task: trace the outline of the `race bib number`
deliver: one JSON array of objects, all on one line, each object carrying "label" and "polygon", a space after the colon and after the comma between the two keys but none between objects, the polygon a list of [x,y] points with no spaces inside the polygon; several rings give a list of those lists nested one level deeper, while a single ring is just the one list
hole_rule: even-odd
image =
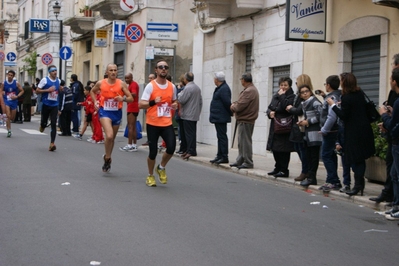
[{"label": "race bib number", "polygon": [[112,99],[107,99],[109,100],[104,100],[104,104],[103,109],[107,111],[117,111],[118,109],[118,102],[116,100]]},{"label": "race bib number", "polygon": [[47,99],[51,101],[58,101],[58,91],[54,91],[49,93],[48,92],[48,96]]},{"label": "race bib number", "polygon": [[158,117],[171,117],[171,107],[166,103],[158,106],[157,107],[157,113]]},{"label": "race bib number", "polygon": [[10,92],[8,93],[7,94],[7,100],[9,101],[13,100],[12,97],[16,95],[15,94],[14,92]]}]

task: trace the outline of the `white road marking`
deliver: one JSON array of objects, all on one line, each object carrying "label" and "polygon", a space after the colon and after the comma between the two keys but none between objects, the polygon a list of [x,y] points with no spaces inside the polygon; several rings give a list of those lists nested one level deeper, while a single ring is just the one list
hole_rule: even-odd
[{"label": "white road marking", "polygon": [[19,129],[29,134],[36,135],[46,135],[45,133],[41,133],[39,130],[25,129]]}]

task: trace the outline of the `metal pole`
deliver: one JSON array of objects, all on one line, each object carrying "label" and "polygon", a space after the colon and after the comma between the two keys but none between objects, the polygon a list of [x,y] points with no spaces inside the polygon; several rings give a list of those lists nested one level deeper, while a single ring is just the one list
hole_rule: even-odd
[{"label": "metal pole", "polygon": [[59,43],[59,76],[61,80],[62,78],[62,63],[61,54],[60,52],[63,45],[63,21],[61,20],[59,20],[60,24],[60,35],[59,40],[60,38]]},{"label": "metal pole", "polygon": [[173,51],[173,80],[175,84],[177,80],[176,75],[176,62],[175,57],[176,59],[175,53],[176,55],[176,46],[174,46]]},{"label": "metal pole", "polygon": [[146,83],[147,79],[147,78],[151,73],[151,59],[149,59],[148,64],[148,74],[146,78],[145,76],[145,82],[143,83]]}]

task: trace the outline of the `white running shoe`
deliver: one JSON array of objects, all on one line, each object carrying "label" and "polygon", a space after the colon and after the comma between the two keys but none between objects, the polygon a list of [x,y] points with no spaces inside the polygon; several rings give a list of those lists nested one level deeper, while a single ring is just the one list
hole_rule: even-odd
[{"label": "white running shoe", "polygon": [[[121,151],[132,152],[134,151],[134,147],[132,146],[127,145],[123,147],[120,147],[119,150]],[[137,151],[137,146],[136,149]]]}]

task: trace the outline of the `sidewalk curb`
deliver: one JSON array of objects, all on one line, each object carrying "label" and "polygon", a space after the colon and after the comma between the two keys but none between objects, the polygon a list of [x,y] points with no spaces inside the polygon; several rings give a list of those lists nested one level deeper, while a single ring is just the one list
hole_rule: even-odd
[{"label": "sidewalk curb", "polygon": [[[315,185],[311,185],[306,189],[298,184],[300,183],[295,181],[292,177],[290,178],[275,178],[272,176],[268,176],[266,171],[257,169],[242,169],[240,170],[234,167],[230,167],[229,164],[224,164],[216,165],[209,162],[210,159],[205,157],[196,156],[194,157],[190,157],[190,161],[195,163],[204,165],[215,168],[233,172],[238,174],[263,181],[269,182],[273,181],[274,182],[301,189],[305,192],[323,196],[331,198],[332,200],[337,199],[353,203],[362,207],[367,207],[376,211],[385,211],[389,209],[384,202],[379,204],[373,202],[368,199],[368,196],[349,196],[344,193],[337,191],[331,191],[325,194],[322,190],[318,190],[319,186]],[[174,153],[174,156],[180,158],[180,155]]]}]

